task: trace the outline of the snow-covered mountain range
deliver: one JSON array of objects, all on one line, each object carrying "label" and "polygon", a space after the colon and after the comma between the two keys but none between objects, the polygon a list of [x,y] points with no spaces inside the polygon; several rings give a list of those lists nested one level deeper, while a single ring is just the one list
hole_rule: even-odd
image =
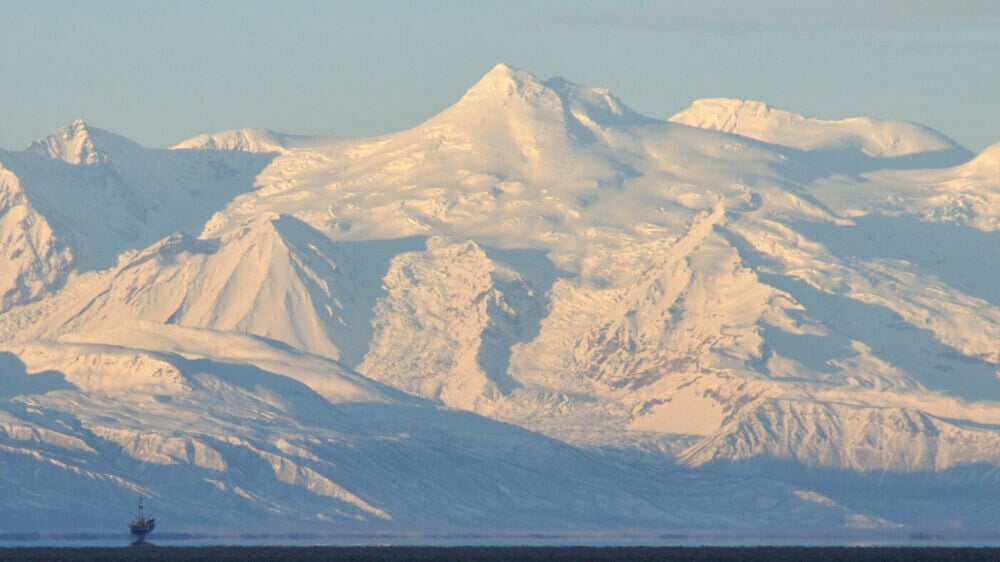
[{"label": "snow-covered mountain range", "polygon": [[249,129],[197,136],[169,150],[148,149],[79,120],[20,151],[0,151],[0,530],[37,530],[74,517],[86,530],[115,529],[133,498],[141,493],[174,528],[444,531],[465,530],[896,527],[906,525],[995,526],[1000,520],[1000,293],[1000,144],[975,155],[936,131],[915,124],[863,118],[824,122],[744,100],[704,99],[667,120],[638,115],[608,92],[497,65],[451,107],[413,129],[373,138],[304,137]]}]

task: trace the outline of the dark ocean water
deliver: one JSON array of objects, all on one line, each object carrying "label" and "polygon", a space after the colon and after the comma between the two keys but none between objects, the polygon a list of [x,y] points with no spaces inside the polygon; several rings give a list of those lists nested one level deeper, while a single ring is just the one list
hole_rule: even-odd
[{"label": "dark ocean water", "polygon": [[950,547],[658,547],[509,547],[463,546],[459,547],[379,546],[328,547],[252,546],[159,547],[150,545],[141,547],[22,547],[0,548],[0,560],[9,561],[45,560],[68,561],[96,560],[107,561],[159,560],[182,561],[265,561],[276,560],[313,561],[345,560],[358,561],[601,561],[705,560],[792,561],[814,560],[818,561],[951,560],[1000,561],[1000,548]]}]

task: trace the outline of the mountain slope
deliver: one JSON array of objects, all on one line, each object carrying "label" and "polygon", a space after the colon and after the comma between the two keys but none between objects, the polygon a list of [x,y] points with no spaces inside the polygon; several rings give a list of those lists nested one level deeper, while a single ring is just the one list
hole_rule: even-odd
[{"label": "mountain slope", "polygon": [[387,294],[380,298],[374,312],[373,325],[374,334],[365,361],[357,368],[369,376],[410,393],[435,399],[453,407],[473,409],[479,397],[492,398],[510,392],[515,384],[508,376],[509,348],[516,342],[530,336],[532,324],[536,324],[542,315],[542,304],[528,281],[514,270],[491,259],[484,250],[473,242],[449,245],[440,240],[429,240],[427,252],[402,254],[394,259],[384,279]]},{"label": "mountain slope", "polygon": [[[92,510],[91,529],[114,530],[120,514],[108,510],[109,503],[125,504],[136,493],[145,495],[172,528],[204,531],[240,525],[244,532],[310,528],[373,532],[378,529],[472,529],[483,526],[518,529],[575,529],[617,524],[650,528],[664,524],[685,526],[676,486],[635,484],[632,470],[520,429],[402,397],[339,371],[336,365],[257,341],[228,337],[229,353],[245,357],[239,362],[201,358],[189,349],[182,355],[92,343],[36,344],[6,348],[0,355],[6,374],[0,421],[0,452],[5,462],[3,528],[23,531],[64,520],[67,511]],[[787,488],[770,485],[779,502],[817,524],[842,522],[844,509],[817,509]],[[366,387],[363,396],[354,392],[320,395],[294,377],[309,379],[321,373],[324,378],[347,377],[342,384]],[[31,522],[9,516],[22,510],[15,489],[37,490],[32,480],[40,473],[56,484],[49,494],[34,493]],[[280,375],[244,360],[262,354],[296,374]],[[165,332],[176,344],[210,335],[189,329],[172,329]],[[721,509],[700,516],[739,524]],[[752,497],[729,500],[754,511]],[[140,338],[148,345],[158,341],[155,330]],[[723,492],[696,483],[709,498]]]},{"label": "mountain slope", "polygon": [[[55,338],[70,333],[103,331],[129,322],[148,322],[250,333],[283,342],[302,350],[357,363],[367,345],[363,327],[370,312],[364,304],[375,300],[371,267],[378,267],[377,256],[365,256],[367,247],[338,246],[295,218],[265,217],[245,226],[243,231],[220,239],[196,239],[181,232],[121,261],[116,267],[71,285],[50,307],[49,320],[24,334],[31,337]],[[369,259],[353,264],[347,257],[360,254]]]},{"label": "mountain slope", "polygon": [[0,314],[16,305],[34,301],[57,289],[64,281],[73,264],[72,253],[55,236],[48,222],[30,204],[15,174],[3,167],[6,153],[0,151],[0,262],[5,264],[0,273]]}]

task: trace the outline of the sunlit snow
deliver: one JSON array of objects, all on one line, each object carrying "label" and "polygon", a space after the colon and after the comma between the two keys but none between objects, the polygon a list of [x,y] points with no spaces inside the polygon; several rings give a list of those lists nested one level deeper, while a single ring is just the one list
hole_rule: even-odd
[{"label": "sunlit snow", "polygon": [[304,137],[251,129],[196,136],[170,150],[148,149],[79,121],[18,152],[0,151],[0,340],[0,529],[19,529],[94,510],[108,526],[138,492],[160,505],[161,519],[222,526],[331,525],[338,529],[569,529],[896,526],[960,520],[969,527],[996,525],[1000,504],[991,494],[1000,473],[1000,320],[999,261],[1000,144],[974,155],[941,134],[916,124],[860,118],[826,122],[743,100],[703,99],[668,120],[638,115],[608,92],[497,65],[451,107],[412,129],[373,138]]}]

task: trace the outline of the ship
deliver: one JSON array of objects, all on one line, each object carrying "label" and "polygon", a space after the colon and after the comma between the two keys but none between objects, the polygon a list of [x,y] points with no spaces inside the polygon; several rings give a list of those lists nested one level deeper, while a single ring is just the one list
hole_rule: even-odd
[{"label": "ship", "polygon": [[140,545],[145,544],[145,536],[149,533],[156,527],[156,519],[151,517],[145,517],[143,509],[143,499],[140,495],[139,500],[137,514],[136,518],[127,524],[134,538],[133,545]]}]

